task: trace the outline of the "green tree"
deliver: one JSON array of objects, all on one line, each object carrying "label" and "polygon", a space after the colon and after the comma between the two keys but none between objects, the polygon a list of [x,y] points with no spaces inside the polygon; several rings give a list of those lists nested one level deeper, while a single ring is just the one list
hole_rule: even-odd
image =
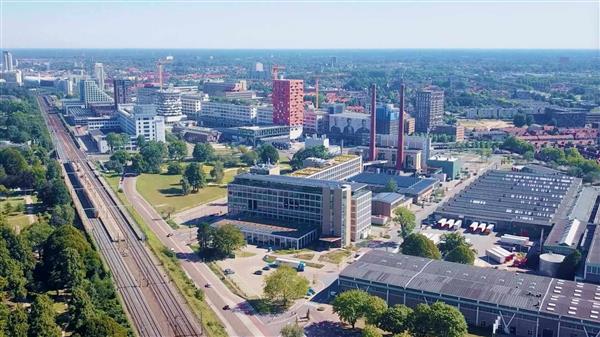
[{"label": "green tree", "polygon": [[23,156],[20,151],[15,148],[10,147],[0,150],[0,164],[4,169],[6,176],[18,176],[28,168],[28,164]]},{"label": "green tree", "polygon": [[248,166],[252,166],[256,163],[258,162],[258,154],[254,151],[248,151],[244,153],[243,153],[240,158],[242,162],[246,164]]},{"label": "green tree", "polygon": [[23,299],[27,295],[27,291],[25,287],[27,283],[22,265],[10,256],[10,252],[5,241],[0,240],[0,290],[7,291],[10,297],[18,299]]},{"label": "green tree", "polygon": [[528,161],[532,161],[534,158],[534,152],[532,151],[525,151],[527,152],[523,153],[523,158]]},{"label": "green tree", "polygon": [[526,124],[529,126],[533,124],[534,124],[534,119],[532,115],[528,114],[527,116],[526,114]]},{"label": "green tree", "polygon": [[198,191],[198,190],[206,185],[206,179],[204,171],[201,165],[194,162],[189,164],[186,168],[184,172],[184,176],[187,180],[192,188],[193,193]]},{"label": "green tree", "polygon": [[181,161],[186,157],[187,153],[187,146],[185,142],[180,140],[178,140],[171,142],[168,146],[168,154],[170,159],[174,160]]},{"label": "green tree", "polygon": [[203,162],[207,162],[213,160],[215,156],[215,152],[211,144],[209,143],[199,143],[194,146],[193,153],[193,157],[196,161]]},{"label": "green tree", "polygon": [[459,232],[454,232],[442,235],[441,241],[438,245],[440,252],[445,255],[454,249],[460,246],[466,246],[470,247],[470,243],[467,243],[466,238]]},{"label": "green tree", "polygon": [[166,154],[166,147],[164,143],[155,141],[148,141],[140,150],[140,154],[145,164],[145,171],[152,173],[160,173],[161,165]]},{"label": "green tree", "polygon": [[198,224],[197,237],[200,251],[201,250],[212,248],[212,244],[215,233],[215,229],[210,224],[202,222]]},{"label": "green tree", "polygon": [[219,161],[216,161],[211,171],[210,172],[211,176],[213,179],[217,184],[221,184],[224,178],[224,174],[225,174],[224,170],[223,163]]},{"label": "green tree", "polygon": [[257,152],[261,162],[264,163],[270,163],[274,164],[278,162],[279,160],[279,154],[277,150],[273,145],[269,144],[264,144],[259,147],[258,146]]},{"label": "green tree", "polygon": [[93,317],[84,322],[83,326],[79,330],[80,336],[91,337],[127,337],[128,335],[127,330],[117,323],[114,319],[109,316],[105,314],[101,314]]},{"label": "green tree", "polygon": [[405,238],[410,235],[413,231],[416,225],[416,218],[414,214],[408,209],[404,207],[399,207],[394,210],[394,216],[393,220],[397,223],[401,225],[401,237]]},{"label": "green tree", "polygon": [[549,162],[562,163],[565,161],[565,154],[563,150],[558,148],[547,147],[539,151],[537,155],[538,159],[545,162]]},{"label": "green tree", "polygon": [[391,179],[391,177],[386,184],[384,191],[387,192],[396,192],[398,188],[398,186],[395,179]]},{"label": "green tree", "polygon": [[96,314],[93,302],[90,296],[86,291],[86,289],[80,286],[76,286],[78,287],[73,288],[71,297],[68,303],[68,311],[70,319],[70,328],[75,331],[79,329],[89,320],[96,315]]},{"label": "green tree", "polygon": [[55,318],[55,312],[52,301],[46,294],[38,294],[35,298],[31,306],[29,317],[29,337],[59,337],[62,335],[61,330],[57,324]]},{"label": "green tree", "polygon": [[376,325],[381,317],[386,311],[388,307],[386,301],[381,298],[377,296],[369,296],[369,297],[365,304],[363,309],[366,321],[369,324]]},{"label": "green tree", "polygon": [[245,244],[245,239],[243,234],[235,225],[231,224],[226,224],[216,229],[213,236],[213,245],[217,252],[222,255],[227,256],[231,255],[236,250],[244,246]]},{"label": "green tree", "polygon": [[56,260],[55,260],[57,264],[51,267],[50,277],[50,281],[56,289],[71,288],[81,283],[85,276],[85,270],[82,259],[78,251],[73,248],[68,247],[63,250],[60,253]]},{"label": "green tree", "polygon": [[273,302],[280,302],[285,307],[287,307],[290,301],[295,299],[302,298],[308,290],[309,286],[309,281],[304,276],[299,275],[297,271],[288,266],[279,266],[273,273],[265,277],[265,285],[263,291],[266,297]]},{"label": "green tree", "polygon": [[525,124],[526,126],[526,115],[522,113],[518,113],[513,116],[513,124],[517,127],[523,127]]},{"label": "green tree", "polygon": [[315,146],[317,147],[306,148],[302,149],[295,153],[290,161],[290,165],[292,166],[292,169],[297,170],[303,167],[303,161],[310,157],[317,158],[326,159],[330,158],[330,154],[329,154],[327,149],[323,146]]},{"label": "green tree", "polygon": [[304,337],[304,329],[297,324],[288,324],[283,327],[282,327],[280,331],[281,337]]},{"label": "green tree", "polygon": [[367,325],[363,328],[361,336],[364,337],[382,337],[382,335],[380,331],[375,326],[371,325]]},{"label": "green tree", "polygon": [[418,233],[414,233],[406,237],[401,245],[402,253],[408,255],[424,257],[434,259],[441,259],[441,253],[433,242],[423,235]]},{"label": "green tree", "polygon": [[182,177],[181,181],[180,179],[181,190],[181,194],[184,195],[188,195],[190,191],[190,185],[186,177]]},{"label": "green tree", "polygon": [[6,328],[6,332],[8,336],[15,337],[27,337],[28,331],[29,329],[27,312],[25,310],[22,305],[18,304],[11,312],[8,317]]},{"label": "green tree", "polygon": [[70,195],[66,186],[61,179],[54,179],[56,180],[49,181],[44,185],[38,193],[38,196],[45,205],[50,208],[56,205],[64,205],[70,203]]},{"label": "green tree", "polygon": [[32,225],[24,229],[21,233],[21,235],[32,249],[35,252],[40,255],[42,255],[42,248],[45,242],[52,233],[54,228],[47,223],[43,221],[32,224]]},{"label": "green tree", "polygon": [[349,324],[350,324],[354,330],[357,320],[365,316],[364,310],[365,305],[369,300],[370,295],[366,292],[362,290],[350,290],[341,293],[336,296],[332,302],[333,312],[338,314],[340,320]]},{"label": "green tree", "polygon": [[401,304],[399,304],[389,308],[379,317],[378,326],[383,330],[396,334],[401,333],[411,328],[411,317],[413,313],[413,309]]},{"label": "green tree", "polygon": [[62,171],[61,166],[56,160],[51,160],[47,163],[46,168],[46,180],[60,179],[62,175]]},{"label": "green tree", "polygon": [[127,151],[123,150],[117,150],[110,156],[110,160],[112,160],[118,162],[123,165],[125,165],[130,159],[131,161],[131,156]]},{"label": "green tree", "polygon": [[123,133],[119,133],[111,132],[107,134],[106,139],[108,145],[109,145],[111,152],[114,152],[114,150],[119,149],[125,146],[129,141],[129,135]]},{"label": "green tree", "polygon": [[55,205],[52,209],[50,223],[52,226],[57,227],[67,224],[73,224],[75,217],[74,208],[69,205],[61,204],[63,205]]},{"label": "green tree", "polygon": [[172,161],[174,162],[170,162],[167,167],[167,174],[172,175],[178,175],[182,173],[183,172],[183,168],[181,164],[178,162]]},{"label": "green tree", "polygon": [[104,167],[108,170],[113,171],[118,174],[122,174],[124,170],[124,165],[119,162],[120,161],[113,160],[109,160],[105,162],[104,163]]},{"label": "green tree", "polygon": [[416,337],[446,336],[447,337],[465,337],[468,331],[466,322],[464,317],[459,310],[454,307],[441,302],[436,302],[430,306],[426,304],[421,304],[417,305],[412,316],[413,326],[418,328],[413,329],[412,331]]},{"label": "green tree", "polygon": [[464,264],[473,265],[475,258],[475,254],[472,249],[468,246],[464,245],[460,245],[452,250],[445,256],[445,260],[450,262],[454,262]]},{"label": "green tree", "polygon": [[559,278],[569,280],[573,280],[577,269],[581,261],[582,257],[581,253],[577,250],[574,250],[571,254],[567,255],[563,261],[559,266],[557,274]]}]

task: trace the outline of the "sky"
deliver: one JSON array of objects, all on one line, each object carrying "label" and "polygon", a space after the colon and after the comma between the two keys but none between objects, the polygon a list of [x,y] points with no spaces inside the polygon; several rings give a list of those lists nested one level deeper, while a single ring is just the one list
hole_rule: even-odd
[{"label": "sky", "polygon": [[424,1],[410,0],[323,0],[262,0],[258,1],[110,0],[104,2],[97,0],[0,0],[1,17],[0,48],[165,48],[240,49],[320,49],[425,48],[600,49],[600,0],[559,1],[555,0],[485,0],[477,1],[428,0]]}]

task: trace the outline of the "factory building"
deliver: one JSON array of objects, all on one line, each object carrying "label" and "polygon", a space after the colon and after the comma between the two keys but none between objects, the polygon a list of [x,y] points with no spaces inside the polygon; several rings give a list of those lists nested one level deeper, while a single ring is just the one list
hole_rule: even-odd
[{"label": "factory building", "polygon": [[413,308],[420,303],[433,303],[439,300],[453,306],[461,311],[469,325],[488,329],[492,332],[493,326],[497,326],[497,333],[526,337],[532,336],[549,337],[596,337],[600,332],[600,286],[534,275],[434,260],[423,258],[374,250],[367,253],[344,269],[340,274],[338,281],[340,291],[355,289],[362,289],[385,300],[390,305],[403,304]]},{"label": "factory building", "polygon": [[527,236],[537,236],[543,228],[548,232],[556,221],[566,218],[571,209],[581,185],[581,179],[564,176],[543,175],[530,173],[507,171],[492,170],[485,173],[476,180],[438,208],[434,214],[435,221],[444,218],[460,219],[464,225],[468,226],[471,222],[481,222],[494,225],[496,230],[501,231],[521,234]]}]

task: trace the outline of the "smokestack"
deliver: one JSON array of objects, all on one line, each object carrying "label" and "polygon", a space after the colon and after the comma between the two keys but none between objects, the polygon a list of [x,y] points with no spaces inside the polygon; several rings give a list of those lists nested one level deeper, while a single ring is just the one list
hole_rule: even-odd
[{"label": "smokestack", "polygon": [[318,110],[319,106],[319,80],[317,77],[315,85],[316,95],[315,105],[315,109]]},{"label": "smokestack", "polygon": [[399,102],[398,137],[397,153],[396,168],[399,171],[404,168],[404,95],[405,85],[401,83],[400,89],[399,96]]},{"label": "smokestack", "polygon": [[369,150],[369,157],[370,161],[376,161],[376,148],[375,144],[376,138],[376,85],[372,83],[371,88],[371,122]]}]

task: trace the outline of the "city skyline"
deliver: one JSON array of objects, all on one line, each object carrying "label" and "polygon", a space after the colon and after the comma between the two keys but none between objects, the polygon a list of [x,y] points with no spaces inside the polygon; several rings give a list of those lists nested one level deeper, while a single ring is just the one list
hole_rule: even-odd
[{"label": "city skyline", "polygon": [[[412,2],[369,2],[359,3],[350,1],[317,3],[300,1],[280,3],[264,2],[182,2],[168,3],[160,1],[142,2],[111,2],[100,7],[94,2],[26,2],[4,2],[2,6],[2,48],[111,48],[230,49],[596,49],[600,48],[600,3],[592,1],[562,2],[553,1],[497,2],[434,1],[416,4]],[[44,29],[37,25],[25,25],[24,22],[41,22]],[[153,29],[158,24],[162,29]]]}]

